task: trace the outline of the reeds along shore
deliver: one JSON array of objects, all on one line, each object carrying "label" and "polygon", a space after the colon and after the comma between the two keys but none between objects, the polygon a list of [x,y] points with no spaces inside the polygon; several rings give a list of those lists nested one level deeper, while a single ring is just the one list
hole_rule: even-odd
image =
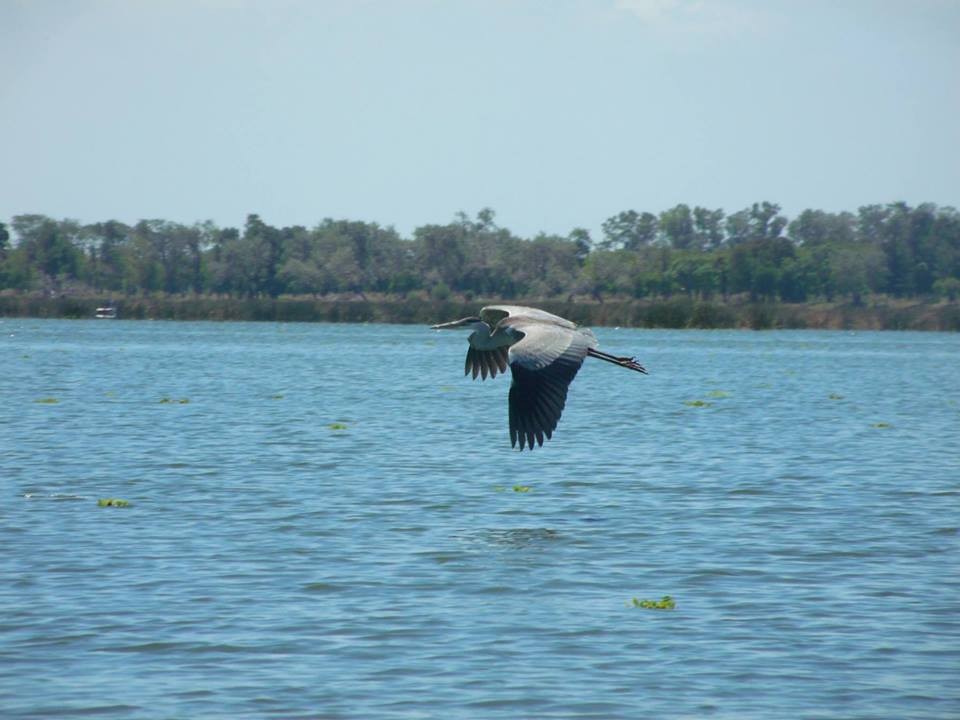
[{"label": "reeds along shore", "polygon": [[568,318],[582,325],[651,328],[712,328],[960,331],[960,302],[928,302],[876,299],[859,304],[845,303],[803,304],[705,301],[682,297],[659,300],[506,300],[490,298],[440,300],[420,297],[314,298],[310,297],[242,298],[200,296],[120,297],[41,296],[22,294],[0,295],[0,317],[69,318],[93,318],[98,307],[114,306],[120,319],[305,322],[331,322],[425,324],[475,314],[482,305],[499,303],[533,305]]}]

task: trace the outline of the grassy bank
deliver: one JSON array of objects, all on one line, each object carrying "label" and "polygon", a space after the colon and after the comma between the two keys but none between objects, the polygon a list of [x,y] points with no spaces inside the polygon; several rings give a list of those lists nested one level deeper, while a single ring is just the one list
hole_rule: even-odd
[{"label": "grassy bank", "polygon": [[[584,325],[663,328],[698,328],[914,330],[960,331],[960,302],[940,303],[878,299],[858,305],[847,303],[798,304],[704,301],[680,297],[663,300],[609,300],[601,303],[593,300],[564,301],[532,300],[508,302],[535,305]],[[475,314],[481,306],[498,302],[492,299],[463,300],[459,299],[439,300],[420,297],[319,298],[293,297],[244,299],[212,297],[124,297],[120,298],[67,296],[49,297],[25,294],[0,294],[0,317],[92,318],[98,306],[114,304],[121,319],[270,321],[279,322],[368,322],[424,324]]]}]

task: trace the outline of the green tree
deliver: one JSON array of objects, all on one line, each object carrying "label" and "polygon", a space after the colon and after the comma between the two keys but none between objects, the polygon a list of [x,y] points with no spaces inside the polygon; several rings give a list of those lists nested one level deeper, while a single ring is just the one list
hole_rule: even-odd
[{"label": "green tree", "polygon": [[725,215],[722,209],[711,210],[698,206],[693,209],[693,219],[695,238],[694,245],[696,249],[707,251],[717,250],[725,240],[723,227]]},{"label": "green tree", "polygon": [[686,250],[696,245],[696,235],[694,227],[694,217],[688,205],[684,204],[679,204],[674,207],[661,213],[659,219],[660,232],[667,243],[675,249]]},{"label": "green tree", "polygon": [[751,299],[772,299],[776,296],[781,285],[780,268],[789,260],[795,258],[795,250],[793,244],[783,237],[759,238],[739,244],[733,248],[730,257],[730,290],[735,293],[749,292]]},{"label": "green tree", "polygon": [[638,213],[633,210],[627,210],[607,219],[602,225],[602,230],[604,237],[601,247],[608,250],[617,249],[637,250],[651,244],[656,240],[659,227],[659,222],[656,216],[648,212]]},{"label": "green tree", "polygon": [[459,287],[466,259],[465,230],[461,225],[449,224],[447,225],[427,225],[416,228],[415,235],[418,252],[418,262],[430,285],[442,282],[449,287]]},{"label": "green tree", "polygon": [[726,221],[727,241],[730,246],[754,240],[771,240],[780,237],[782,232],[789,222],[784,216],[780,215],[780,205],[764,201],[760,203],[755,203],[750,207],[728,216]]},{"label": "green tree", "polygon": [[777,204],[764,201],[760,203],[754,203],[750,210],[750,230],[751,239],[762,240],[772,240],[780,237],[782,232],[789,222],[784,216],[780,215],[781,207]]},{"label": "green tree", "polygon": [[198,228],[159,219],[140,220],[131,230],[135,272],[140,288],[147,291],[162,291],[169,294],[179,294],[202,284],[200,273],[200,232]]},{"label": "green tree", "polygon": [[885,236],[885,227],[889,212],[887,208],[877,204],[860,206],[856,222],[857,241],[878,245],[882,244]]},{"label": "green tree", "polygon": [[17,251],[22,257],[23,263],[31,269],[31,277],[34,272],[39,273],[45,286],[52,289],[59,289],[65,280],[76,279],[79,275],[83,260],[81,252],[76,243],[80,229],[79,223],[69,220],[57,221],[43,215],[30,214],[14,216],[11,224],[18,238]]},{"label": "green tree", "polygon": [[669,270],[669,275],[680,291],[692,296],[699,296],[706,299],[712,296],[720,287],[720,279],[718,269],[714,261],[713,257],[702,252],[686,252],[674,254]]},{"label": "green tree", "polygon": [[581,285],[585,291],[602,301],[604,294],[622,294],[632,292],[635,286],[635,279],[640,274],[639,259],[638,255],[626,250],[592,252],[582,269],[581,278]]},{"label": "green tree", "polygon": [[277,277],[282,255],[281,234],[276,228],[267,224],[256,213],[247,216],[241,243],[243,251],[244,273],[247,294],[253,296],[263,294],[273,297],[279,296],[281,287]]},{"label": "green tree", "polygon": [[806,209],[788,225],[788,234],[791,240],[798,244],[811,245],[833,243],[847,244],[854,241],[856,234],[856,219],[852,214],[845,212],[835,214],[818,210]]},{"label": "green tree", "polygon": [[89,224],[82,227],[81,232],[84,247],[88,258],[87,271],[84,278],[88,285],[99,291],[104,290],[125,290],[124,283],[130,251],[129,245],[131,228],[125,224],[114,220]]},{"label": "green tree", "polygon": [[750,211],[745,209],[727,216],[725,223],[727,244],[732,247],[738,245],[751,239],[751,232]]},{"label": "green tree", "polygon": [[593,247],[593,241],[588,230],[579,227],[574,229],[568,234],[568,239],[576,245],[576,256],[581,265],[589,255]]},{"label": "green tree", "polygon": [[830,254],[831,286],[838,293],[851,298],[855,304],[860,304],[864,295],[883,285],[886,266],[884,255],[878,248],[862,245],[851,245],[835,248]]}]

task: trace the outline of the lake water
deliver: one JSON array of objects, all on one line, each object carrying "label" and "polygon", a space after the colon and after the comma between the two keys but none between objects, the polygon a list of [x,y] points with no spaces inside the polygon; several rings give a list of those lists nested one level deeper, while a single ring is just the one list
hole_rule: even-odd
[{"label": "lake water", "polygon": [[[960,711],[960,334],[597,330],[603,349],[638,356],[652,373],[646,377],[589,359],[574,383],[555,438],[531,453],[511,450],[507,426],[507,378],[473,382],[462,375],[467,336],[412,326],[7,320],[0,321],[0,712],[3,718],[82,716],[136,718],[957,718]],[[635,606],[667,595],[674,610]],[[130,507],[98,507],[100,498],[125,498]]]}]

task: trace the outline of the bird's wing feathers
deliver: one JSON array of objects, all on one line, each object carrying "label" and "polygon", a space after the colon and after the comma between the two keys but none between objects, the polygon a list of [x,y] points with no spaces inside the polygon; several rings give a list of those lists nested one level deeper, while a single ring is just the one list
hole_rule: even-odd
[{"label": "bird's wing feathers", "polygon": [[492,378],[496,376],[498,372],[505,373],[508,365],[508,349],[505,345],[491,350],[483,350],[475,348],[471,345],[468,349],[465,364],[465,375],[472,373],[472,378],[476,379],[479,375],[485,380],[488,375]]},{"label": "bird's wing feathers", "polygon": [[491,305],[481,309],[480,318],[492,328],[505,318],[521,320],[525,318],[539,322],[552,324],[571,329],[575,329],[577,325],[566,319],[548,312],[533,307],[506,305]]},{"label": "bird's wing feathers", "polygon": [[591,333],[548,324],[515,322],[514,327],[524,334],[522,338],[510,347],[508,356],[512,374],[512,380],[509,396],[509,421],[511,442],[514,447],[519,439],[521,451],[526,444],[532,450],[535,441],[542,447],[544,436],[549,439],[559,420],[565,405],[568,388],[581,366],[589,348],[598,344]]}]

